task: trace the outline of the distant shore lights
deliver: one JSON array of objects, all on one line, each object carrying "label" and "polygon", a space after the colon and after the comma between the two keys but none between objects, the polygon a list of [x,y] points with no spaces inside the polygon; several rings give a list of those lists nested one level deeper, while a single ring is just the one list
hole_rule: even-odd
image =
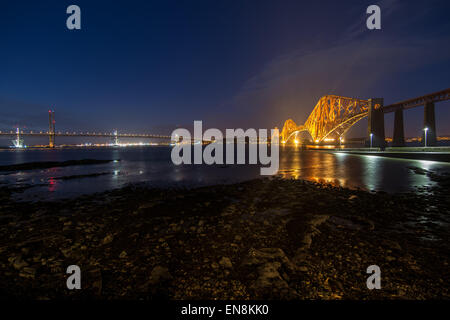
[{"label": "distant shore lights", "polygon": [[26,145],[24,145],[23,140],[20,135],[20,130],[21,129],[17,128],[16,133],[16,139],[14,140],[12,140],[13,146],[11,147],[16,148],[26,148]]},{"label": "distant shore lights", "polygon": [[[260,168],[261,175],[273,175],[278,172],[279,164],[279,132],[277,128],[269,130],[272,135],[268,136],[268,129],[261,129],[257,130],[252,128],[246,130],[240,129],[226,129],[225,135],[218,129],[214,128],[210,128],[203,133],[202,125],[202,121],[194,121],[194,132],[193,139],[189,130],[183,128],[179,128],[173,131],[171,137],[173,148],[171,154],[172,161],[175,165],[186,164],[192,164],[191,154],[193,150],[194,155],[193,164],[205,164],[209,165],[216,164],[258,164],[258,159],[260,164],[264,166]],[[248,158],[246,155],[246,149],[248,149]],[[203,142],[207,143],[203,149]]]}]

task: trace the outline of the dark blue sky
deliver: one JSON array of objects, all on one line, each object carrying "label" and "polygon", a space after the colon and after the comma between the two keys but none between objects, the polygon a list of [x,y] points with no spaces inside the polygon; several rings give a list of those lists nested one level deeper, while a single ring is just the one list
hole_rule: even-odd
[{"label": "dark blue sky", "polygon": [[[264,128],[283,125],[284,120],[292,118],[299,123],[304,122],[319,98],[327,93],[359,98],[384,97],[386,104],[450,87],[450,6],[448,1],[263,1],[259,0],[161,1],[22,1],[2,0],[0,14],[0,129],[9,129],[17,124],[32,129],[46,129],[49,106],[56,111],[58,129],[90,130],[94,129],[167,133],[175,126],[188,126],[195,120],[203,120],[206,127],[232,128],[239,127]],[[370,3],[381,6],[382,30],[367,31],[365,10]],[[66,29],[66,7],[75,3],[81,8],[82,30],[76,31]],[[422,108],[406,113],[406,136],[418,135],[422,118]],[[442,103],[437,105],[439,133],[450,134],[450,103]],[[352,130],[352,135],[361,136],[365,129],[363,124]],[[387,136],[391,135],[391,117],[387,117]]]}]

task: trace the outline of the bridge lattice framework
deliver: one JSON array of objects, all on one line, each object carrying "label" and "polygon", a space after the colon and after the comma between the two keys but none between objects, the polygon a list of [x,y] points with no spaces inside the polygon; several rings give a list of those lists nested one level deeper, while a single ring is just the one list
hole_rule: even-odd
[{"label": "bridge lattice framework", "polygon": [[435,103],[441,101],[450,100],[450,88],[444,90],[385,106],[383,98],[373,98],[366,100],[345,97],[334,95],[327,95],[320,98],[313,110],[303,125],[298,125],[291,119],[286,120],[280,135],[281,141],[286,144],[291,140],[296,138],[299,133],[304,132],[308,133],[313,141],[317,143],[330,139],[339,141],[351,127],[364,118],[368,117],[367,141],[371,140],[371,145],[375,147],[384,147],[386,143],[385,139],[384,116],[385,113],[395,112],[393,142],[393,146],[403,146],[405,143],[403,117],[403,110],[404,110],[424,105],[424,120],[423,124],[424,132],[424,137],[426,134],[427,145],[431,146],[436,144],[435,109]]}]

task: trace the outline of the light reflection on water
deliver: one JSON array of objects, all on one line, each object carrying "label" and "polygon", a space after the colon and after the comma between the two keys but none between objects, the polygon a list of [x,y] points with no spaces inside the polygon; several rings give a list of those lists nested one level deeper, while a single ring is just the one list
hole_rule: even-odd
[{"label": "light reflection on water", "polygon": [[450,172],[450,164],[446,163],[430,161],[387,158],[373,155],[356,155],[352,154],[317,151],[304,151],[291,148],[285,151],[280,158],[280,175],[286,178],[305,179],[320,182],[329,183],[338,186],[390,192],[402,192],[414,190],[417,187],[421,187],[435,184],[427,176],[414,173],[410,168],[414,167],[437,172]]},{"label": "light reflection on water", "polygon": [[[183,186],[187,187],[239,182],[261,177],[258,165],[217,165],[213,166],[201,165],[190,165],[174,166],[170,159],[170,148],[162,147],[138,147],[134,148],[71,149],[57,150],[0,150],[0,165],[13,164],[36,161],[58,161],[88,159],[121,160],[99,165],[77,166],[27,171],[9,174],[0,174],[0,184],[14,184],[18,186],[35,185],[16,197],[25,199],[52,199],[70,197],[85,193],[98,192],[121,187],[129,183],[145,183],[152,186]],[[357,155],[290,148],[281,148],[279,176],[286,178],[303,179],[345,187],[392,192],[401,192],[415,190],[413,188],[433,184],[427,176],[415,173],[408,167],[416,167],[437,172],[450,172],[450,164],[430,161],[385,158],[371,155]],[[95,174],[103,174],[91,177],[61,180],[60,177]]]}]

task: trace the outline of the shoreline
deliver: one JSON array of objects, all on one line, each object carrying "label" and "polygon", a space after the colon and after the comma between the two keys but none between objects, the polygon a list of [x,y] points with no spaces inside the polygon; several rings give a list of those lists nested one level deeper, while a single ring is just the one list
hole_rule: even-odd
[{"label": "shoreline", "polygon": [[[450,223],[449,178],[433,175],[439,186],[429,188],[430,195],[426,196],[412,193],[392,194],[349,189],[300,180],[260,179],[236,184],[187,189],[156,189],[134,186],[64,201],[27,203],[11,201],[8,189],[0,188],[0,299],[153,299],[159,297],[177,299],[449,299],[450,262],[449,227]],[[82,272],[82,290],[69,291],[66,287],[66,268],[73,264],[79,265]],[[368,290],[366,286],[366,268],[374,264],[379,265],[382,273],[382,290]]]},{"label": "shoreline", "polygon": [[419,152],[397,151],[363,151],[337,150],[329,151],[330,152],[342,154],[356,155],[375,156],[391,158],[400,159],[414,160],[433,161],[446,163],[450,162],[450,152],[434,152],[430,151],[424,152]]},{"label": "shoreline", "polygon": [[79,160],[55,161],[51,161],[29,162],[24,163],[9,165],[0,165],[0,175],[6,172],[17,172],[27,170],[47,169],[54,168],[73,166],[89,165],[104,164],[109,163],[115,161],[121,161],[119,160],[109,160],[87,159],[83,159]]}]

